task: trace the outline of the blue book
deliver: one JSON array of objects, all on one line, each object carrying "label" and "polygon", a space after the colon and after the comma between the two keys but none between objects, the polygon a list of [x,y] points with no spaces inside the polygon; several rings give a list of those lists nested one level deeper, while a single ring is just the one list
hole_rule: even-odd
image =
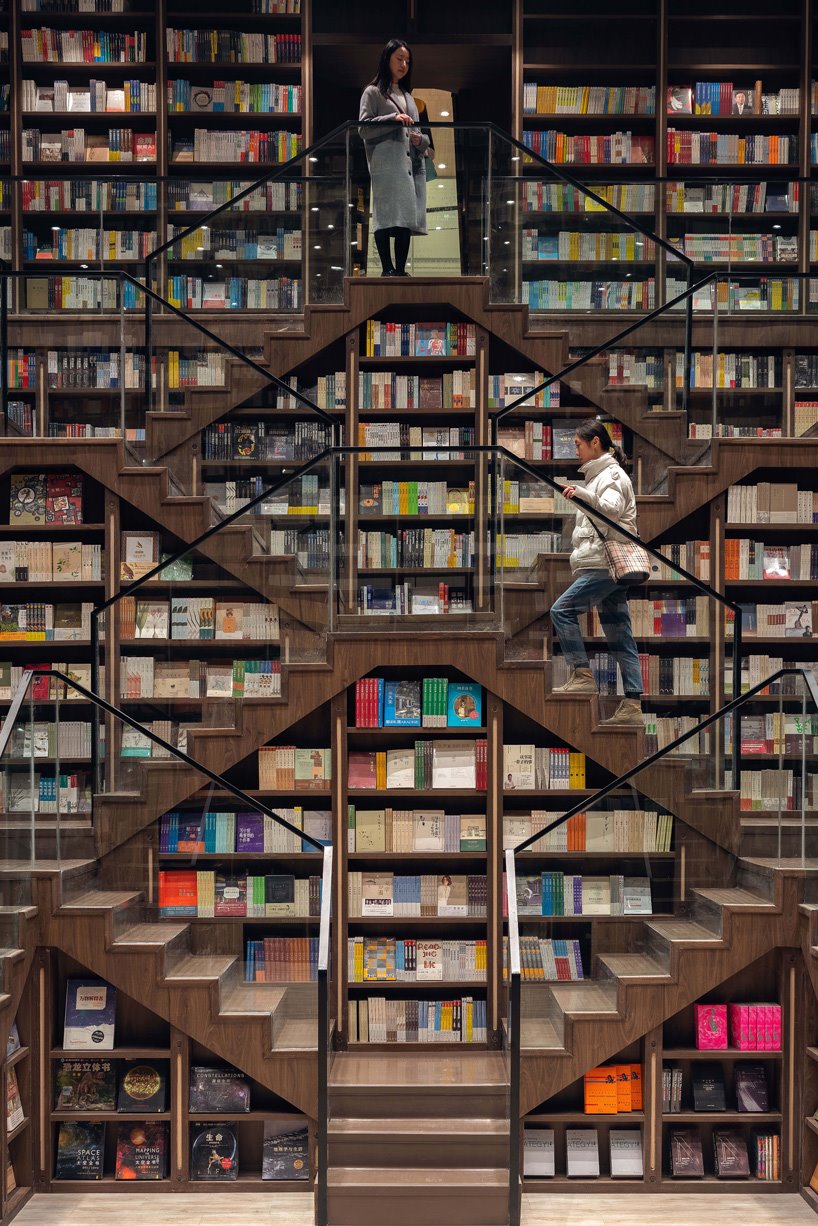
[{"label": "blue book", "polygon": [[448,688],[447,723],[448,727],[480,727],[482,723],[482,688],[478,683],[449,681]]},{"label": "blue book", "polygon": [[421,681],[385,681],[383,696],[383,727],[421,727]]},{"label": "blue book", "polygon": [[104,980],[72,978],[67,980],[66,989],[63,1046],[65,1050],[112,1050],[114,1046],[116,999],[116,989]]}]

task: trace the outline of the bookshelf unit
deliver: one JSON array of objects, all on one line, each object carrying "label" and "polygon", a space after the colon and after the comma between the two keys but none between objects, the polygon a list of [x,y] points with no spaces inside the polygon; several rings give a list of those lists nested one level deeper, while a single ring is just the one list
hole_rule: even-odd
[{"label": "bookshelf unit", "polygon": [[[3,1221],[11,1220],[30,1197],[34,1181],[36,1113],[36,1093],[35,1082],[37,1063],[35,1038],[36,1016],[34,1009],[34,986],[30,980],[25,986],[15,1020],[20,1040],[20,1047],[10,1053],[4,1053],[2,1072],[4,1110],[2,1123],[3,1169],[6,1176],[2,1189]],[[10,1128],[8,1114],[9,1097],[8,1092],[9,1081],[12,1071],[17,1083],[23,1119]],[[10,1187],[9,1169],[14,1171],[14,1187]]]}]

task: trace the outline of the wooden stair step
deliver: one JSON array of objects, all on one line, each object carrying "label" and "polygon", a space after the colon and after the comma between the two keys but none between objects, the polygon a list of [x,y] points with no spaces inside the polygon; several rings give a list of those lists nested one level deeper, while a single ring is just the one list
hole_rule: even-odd
[{"label": "wooden stair step", "polygon": [[165,981],[182,981],[191,982],[199,980],[204,982],[221,978],[236,961],[236,955],[214,954],[187,954],[178,958],[165,973]]},{"label": "wooden stair step", "polygon": [[617,992],[616,985],[609,982],[603,983],[571,983],[552,985],[550,990],[552,997],[563,1013],[572,1015],[583,1014],[617,1015]]},{"label": "wooden stair step", "polygon": [[427,1170],[416,1168],[399,1167],[395,1168],[344,1168],[330,1167],[327,1171],[328,1187],[356,1187],[378,1190],[386,1188],[400,1188],[403,1195],[411,1195],[414,1189],[433,1189],[438,1192],[448,1190],[454,1195],[464,1187],[481,1187],[488,1191],[508,1189],[508,1171],[501,1168],[443,1168]]},{"label": "wooden stair step", "polygon": [[522,1017],[520,1026],[521,1044],[525,1049],[539,1049],[553,1051],[557,1053],[565,1054],[564,1042],[562,1036],[553,1023],[547,1019]]},{"label": "wooden stair step", "polygon": [[597,961],[605,967],[614,978],[623,979],[669,980],[668,969],[647,953],[607,953],[598,955]]},{"label": "wooden stair step", "polygon": [[399,1135],[407,1138],[421,1136],[431,1133],[443,1136],[484,1136],[507,1137],[509,1133],[509,1121],[489,1118],[389,1117],[368,1119],[367,1118],[330,1118],[328,1125],[330,1136],[346,1136],[363,1137],[373,1134],[380,1135],[384,1134]]},{"label": "wooden stair step", "polygon": [[169,942],[179,937],[189,930],[189,925],[185,923],[153,922],[145,922],[136,924],[121,933],[113,942],[113,947],[120,950],[126,947],[138,948],[157,947],[163,947]]},{"label": "wooden stair step", "polygon": [[251,1015],[266,1016],[273,1012],[281,1003],[287,993],[287,984],[267,984],[235,982],[221,992],[220,1015]]},{"label": "wooden stair step", "polygon": [[694,887],[691,893],[723,907],[738,907],[761,911],[777,911],[776,906],[772,901],[747,889],[740,887]]},{"label": "wooden stair step", "polygon": [[453,1084],[466,1091],[472,1088],[507,1085],[508,1078],[505,1060],[499,1053],[488,1052],[482,1053],[469,1052],[457,1055],[430,1052],[418,1055],[411,1053],[391,1053],[385,1060],[381,1054],[337,1053],[330,1074],[330,1084],[334,1086],[391,1087],[401,1086],[442,1088],[450,1089]]},{"label": "wooden stair step", "polygon": [[721,944],[721,938],[710,929],[695,921],[682,918],[669,917],[667,918],[648,921],[646,926],[668,942],[676,942]]},{"label": "wooden stair step", "polygon": [[77,895],[73,895],[66,901],[61,904],[60,911],[74,913],[86,911],[105,911],[118,907],[122,907],[140,901],[143,896],[142,891],[122,891],[102,889],[92,889]]}]

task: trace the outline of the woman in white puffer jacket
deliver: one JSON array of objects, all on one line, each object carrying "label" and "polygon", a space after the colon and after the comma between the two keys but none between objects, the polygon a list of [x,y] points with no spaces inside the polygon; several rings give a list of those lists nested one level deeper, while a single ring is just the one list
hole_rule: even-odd
[{"label": "woman in white puffer jacket", "polygon": [[[579,626],[579,616],[596,606],[609,649],[617,661],[622,675],[625,697],[612,717],[600,722],[643,726],[641,666],[632,631],[626,591],[611,578],[600,533],[606,538],[610,530],[602,521],[592,519],[578,508],[570,559],[573,582],[552,606],[550,613],[553,627],[571,672],[568,681],[553,692],[569,694],[591,694],[597,691]],[[637,531],[636,504],[631,481],[622,466],[624,455],[613,443],[604,425],[592,417],[578,427],[574,440],[584,484],[565,486],[564,495],[600,511],[635,536]]]}]

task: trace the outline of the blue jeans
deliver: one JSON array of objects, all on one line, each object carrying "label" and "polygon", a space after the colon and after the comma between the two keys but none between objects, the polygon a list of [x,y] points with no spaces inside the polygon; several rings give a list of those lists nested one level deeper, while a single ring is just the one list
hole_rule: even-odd
[{"label": "blue jeans", "polygon": [[615,583],[606,569],[581,570],[565,592],[555,601],[550,611],[552,624],[567,662],[572,668],[589,668],[589,660],[578,622],[579,615],[587,612],[595,605],[610,650],[619,664],[626,697],[640,697],[643,691],[641,668],[637,649],[633,636],[627,600],[626,590]]}]

